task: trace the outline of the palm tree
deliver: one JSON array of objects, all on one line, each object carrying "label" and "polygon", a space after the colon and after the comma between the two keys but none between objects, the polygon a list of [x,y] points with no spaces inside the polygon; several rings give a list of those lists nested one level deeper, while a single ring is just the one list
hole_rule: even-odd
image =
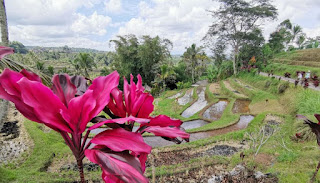
[{"label": "palm tree", "polygon": [[185,49],[188,49],[184,52],[183,56],[184,60],[188,63],[189,69],[191,70],[192,80],[193,84],[195,81],[195,71],[196,67],[198,64],[198,60],[202,60],[204,57],[203,58],[202,53],[203,47],[196,47],[196,44],[193,44],[189,47]]},{"label": "palm tree", "polygon": [[1,36],[2,44],[5,46],[9,46],[8,29],[7,23],[7,19],[5,7],[5,3],[4,0],[1,0],[0,3],[0,20],[1,32]]},{"label": "palm tree", "polygon": [[301,26],[297,25],[293,27],[292,32],[292,41],[294,41],[297,37],[298,36],[302,34],[302,30]]},{"label": "palm tree", "polygon": [[298,43],[299,49],[303,49],[303,46],[302,46],[306,39],[304,35],[300,35],[298,38],[297,43],[296,41],[297,45]]},{"label": "palm tree", "polygon": [[79,53],[79,54],[75,60],[74,62],[80,67],[78,68],[84,69],[84,73],[87,78],[89,78],[89,75],[88,70],[92,70],[92,67],[96,67],[96,65],[94,61],[93,57],[91,57],[91,55],[87,53]]}]

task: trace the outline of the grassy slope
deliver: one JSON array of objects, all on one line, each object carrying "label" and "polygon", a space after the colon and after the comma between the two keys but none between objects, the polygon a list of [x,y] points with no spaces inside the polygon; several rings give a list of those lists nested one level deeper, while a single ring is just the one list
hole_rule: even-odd
[{"label": "grassy slope", "polygon": [[[281,95],[277,93],[278,87],[283,82],[260,76],[254,76],[251,74],[240,74],[239,79],[244,82],[249,84],[257,89],[252,91],[240,86],[231,79],[229,80],[231,85],[235,88],[248,96],[252,101],[252,103],[258,103],[266,99],[273,99],[277,100],[288,108],[289,113],[284,115],[281,111],[274,113],[281,116],[285,122],[281,127],[281,131],[275,135],[262,147],[260,152],[265,153],[271,156],[275,159],[274,163],[270,166],[262,165],[254,161],[252,150],[245,150],[246,157],[245,162],[250,166],[257,166],[259,170],[266,172],[271,172],[277,174],[281,182],[306,182],[311,176],[320,157],[319,151],[315,141],[295,142],[289,139],[298,131],[295,124],[303,122],[295,120],[294,115],[298,113],[306,115],[310,117],[320,109],[320,96],[318,92],[309,89],[305,90],[299,87],[295,89],[292,85],[285,93]],[[38,124],[26,121],[27,129],[35,143],[35,147],[30,157],[19,167],[12,165],[0,168],[0,182],[65,182],[74,180],[78,178],[77,172],[50,173],[39,170],[52,160],[52,154],[55,153],[55,158],[63,159],[72,153],[64,143],[60,135],[54,132],[44,133],[38,128]],[[201,167],[201,163],[208,164],[229,164],[230,169],[236,164],[241,162],[238,153],[231,157],[217,157],[193,159],[187,162],[175,165],[156,167],[156,173],[158,176],[183,172],[192,168]],[[173,150],[180,149],[201,147],[219,141],[229,140],[236,141],[240,141],[247,138],[244,132],[252,132],[261,126],[264,118],[269,112],[262,112],[256,116],[246,129],[185,144],[178,145],[168,148]],[[175,118],[186,107],[180,108],[178,113],[172,110],[175,106],[175,102],[166,98],[178,92],[179,91],[170,91],[161,96],[156,113],[173,114]],[[212,129],[223,126],[229,123],[236,122],[239,115],[231,113],[232,103],[226,109],[221,120],[215,122],[200,130],[205,130]],[[235,96],[227,90],[221,84],[221,94],[228,95],[230,100],[235,100]],[[92,179],[100,179],[100,172],[87,172],[86,177]],[[284,138],[287,147],[289,151],[280,146],[279,142],[280,134]],[[207,93],[206,95],[212,103],[218,99],[216,97]],[[272,84],[267,89],[265,83],[271,80]],[[147,169],[147,174],[150,178],[151,173],[151,169]],[[197,115],[191,118],[197,118]],[[316,178],[320,179],[320,175]],[[164,148],[159,148],[160,151]]]},{"label": "grassy slope", "polygon": [[[290,137],[297,133],[296,124],[302,124],[303,121],[295,120],[294,115],[297,114],[303,114],[309,117],[313,120],[315,120],[312,116],[314,113],[319,112],[320,106],[320,93],[309,89],[305,90],[300,87],[296,88],[292,85],[285,93],[280,95],[280,103],[287,107],[291,115],[284,115],[285,123],[281,127],[281,131],[270,139],[268,143],[260,151],[272,155],[277,161],[270,167],[263,167],[268,171],[279,174],[280,182],[306,182],[311,176],[320,157],[319,151],[316,145],[316,140],[301,142],[298,143],[291,140]],[[264,83],[271,79],[269,78],[258,76],[253,77],[248,74],[246,74],[239,77],[247,83],[251,83],[256,87],[262,90],[272,93],[277,90],[277,85],[272,85],[266,89]],[[291,151],[286,150],[279,145],[280,134],[283,136],[287,146]],[[305,128],[309,129],[306,125]],[[318,180],[320,177],[318,174]]]},{"label": "grassy slope", "polygon": [[292,77],[296,77],[296,71],[306,71],[310,70],[313,74],[320,75],[320,48],[316,48],[318,49],[313,49],[297,50],[289,52],[283,52],[276,55],[275,56],[272,60],[270,60],[271,65],[270,63],[264,70],[266,72],[270,72],[272,69],[274,72],[274,74],[278,75],[283,76],[285,72],[290,72]]},{"label": "grassy slope", "polygon": [[[53,131],[46,133],[39,129],[40,124],[34,123],[35,122],[26,121],[25,124],[26,128],[34,142],[34,147],[32,153],[27,158],[21,166],[17,166],[10,164],[4,167],[0,167],[0,182],[26,182],[30,183],[47,182],[73,182],[75,179],[78,180],[78,172],[70,171],[58,173],[50,173],[46,171],[46,166],[52,162],[54,158],[59,159],[64,159],[71,155],[71,151],[65,144],[61,136],[57,133]],[[100,172],[86,172],[87,178],[95,179],[99,180],[100,176]]]}]

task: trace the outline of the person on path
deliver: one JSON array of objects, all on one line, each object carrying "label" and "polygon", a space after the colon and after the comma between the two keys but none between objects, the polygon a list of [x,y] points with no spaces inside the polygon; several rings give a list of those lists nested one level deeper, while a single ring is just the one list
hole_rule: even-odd
[{"label": "person on path", "polygon": [[305,76],[305,79],[309,79],[311,74],[309,69]]},{"label": "person on path", "polygon": [[302,77],[303,77],[301,72],[299,72],[298,75],[298,82],[301,81],[301,86],[303,83]]}]

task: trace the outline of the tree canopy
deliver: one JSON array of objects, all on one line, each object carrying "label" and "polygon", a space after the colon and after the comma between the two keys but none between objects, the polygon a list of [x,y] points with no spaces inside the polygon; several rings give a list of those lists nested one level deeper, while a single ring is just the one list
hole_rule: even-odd
[{"label": "tree canopy", "polygon": [[157,73],[160,73],[160,65],[165,62],[167,58],[171,57],[170,52],[172,45],[171,41],[167,39],[163,39],[158,36],[154,37],[147,36],[143,36],[139,39],[134,35],[128,35],[124,36],[118,36],[118,40],[110,40],[115,46],[116,52],[112,56],[112,64],[115,69],[117,69],[120,74],[128,78],[131,74],[135,75],[140,74],[144,78],[144,82],[150,84],[155,78]]},{"label": "tree canopy", "polygon": [[274,20],[277,16],[277,10],[270,2],[270,0],[260,0],[248,2],[244,0],[216,0],[221,3],[219,9],[214,11],[210,11],[214,20],[213,24],[209,28],[204,40],[210,43],[214,40],[219,40],[227,44],[231,44],[233,51],[234,60],[233,61],[234,74],[238,73],[237,72],[236,64],[237,58],[240,48],[244,45],[246,41],[245,37],[257,28],[262,24],[264,20]]}]

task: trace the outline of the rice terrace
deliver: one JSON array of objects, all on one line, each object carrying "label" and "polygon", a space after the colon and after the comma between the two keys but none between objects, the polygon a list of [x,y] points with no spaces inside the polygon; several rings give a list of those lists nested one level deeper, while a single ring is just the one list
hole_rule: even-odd
[{"label": "rice terrace", "polygon": [[0,183],[86,183],[233,183],[289,183],[320,182],[320,45],[320,2],[316,0],[273,0],[146,0],[54,0],[36,1],[0,0],[1,45],[0,50]]}]

